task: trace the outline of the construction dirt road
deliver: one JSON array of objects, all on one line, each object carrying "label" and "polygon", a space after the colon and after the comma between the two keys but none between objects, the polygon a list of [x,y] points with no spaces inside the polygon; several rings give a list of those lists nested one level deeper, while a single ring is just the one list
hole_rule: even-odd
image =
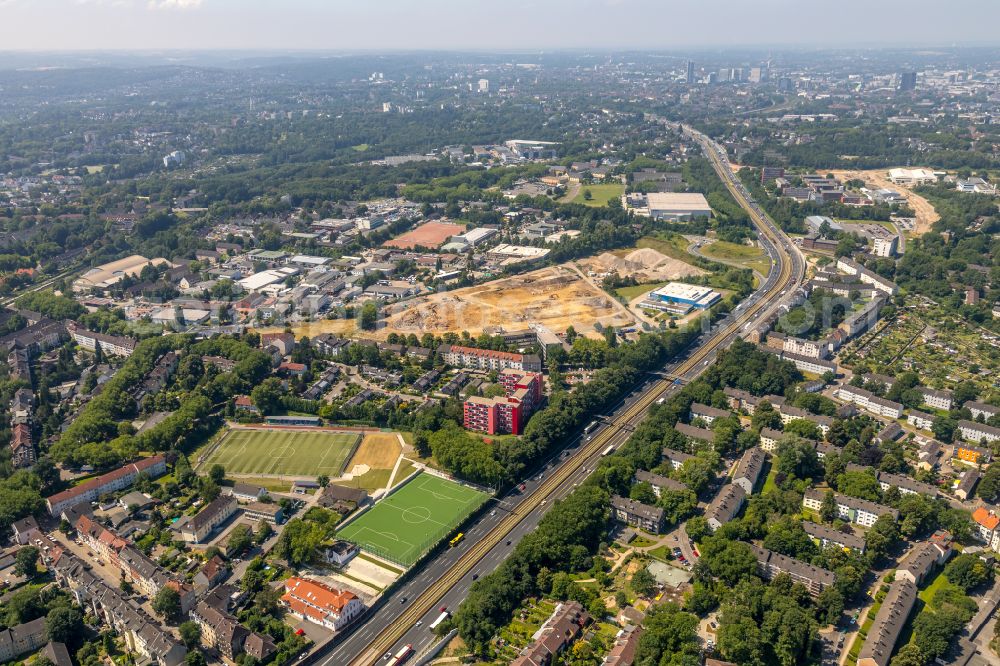
[{"label": "construction dirt road", "polygon": [[920,236],[931,230],[932,224],[941,218],[931,203],[921,196],[906,188],[894,184],[886,177],[889,169],[885,169],[861,170],[834,170],[830,171],[818,170],[817,173],[831,173],[842,181],[857,179],[863,180],[869,187],[889,189],[896,191],[903,195],[907,200],[916,217],[915,228],[908,234],[912,236]]}]

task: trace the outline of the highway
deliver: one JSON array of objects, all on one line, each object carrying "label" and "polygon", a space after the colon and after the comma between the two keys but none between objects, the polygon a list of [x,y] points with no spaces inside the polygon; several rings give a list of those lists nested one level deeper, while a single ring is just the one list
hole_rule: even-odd
[{"label": "highway", "polygon": [[[586,439],[570,442],[564,454],[549,461],[543,471],[524,481],[524,491],[515,490],[495,500],[494,506],[465,529],[465,541],[426,562],[415,575],[385,598],[341,637],[337,644],[317,651],[304,662],[326,666],[369,666],[380,662],[384,655],[410,643],[418,654],[436,640],[428,626],[444,607],[453,611],[465,597],[474,579],[493,571],[508,556],[521,537],[533,530],[552,502],[564,496],[589,475],[608,446],[620,447],[657,400],[670,396],[680,387],[671,379],[651,378],[622,401]],[[767,316],[779,306],[780,300],[802,281],[804,262],[799,251],[757,205],[733,173],[722,149],[694,130],[673,125],[698,142],[737,201],[748,211],[758,231],[761,244],[775,265],[759,288],[732,313],[702,334],[688,350],[662,369],[665,376],[678,377],[685,383],[697,377],[714,359],[719,350],[724,349],[761,317]]]}]

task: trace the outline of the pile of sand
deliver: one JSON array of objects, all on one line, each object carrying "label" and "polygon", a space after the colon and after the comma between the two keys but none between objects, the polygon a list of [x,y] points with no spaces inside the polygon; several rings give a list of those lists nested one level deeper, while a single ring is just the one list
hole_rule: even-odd
[{"label": "pile of sand", "polygon": [[345,480],[351,480],[356,477],[362,476],[371,470],[370,466],[366,464],[356,464],[351,468],[350,472],[344,474],[342,478]]},{"label": "pile of sand", "polygon": [[704,274],[705,271],[686,263],[669,257],[652,248],[641,248],[633,251],[622,257],[617,256],[611,253],[604,253],[596,257],[589,262],[588,269],[596,273],[607,273],[616,272],[622,277],[633,277],[641,283],[668,280],[673,280],[685,277]]}]

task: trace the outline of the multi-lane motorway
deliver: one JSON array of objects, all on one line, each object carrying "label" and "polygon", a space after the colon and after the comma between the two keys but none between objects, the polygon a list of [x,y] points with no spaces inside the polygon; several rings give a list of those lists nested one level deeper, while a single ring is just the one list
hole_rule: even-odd
[{"label": "multi-lane motorway", "polygon": [[[394,653],[404,645],[412,645],[417,654],[436,640],[428,626],[445,606],[451,611],[458,606],[475,579],[494,570],[506,558],[524,535],[532,531],[552,502],[564,496],[588,476],[608,446],[620,446],[657,400],[671,395],[680,386],[671,379],[650,379],[622,401],[586,439],[570,442],[565,454],[550,461],[540,473],[525,481],[523,490],[515,490],[495,500],[495,505],[466,529],[466,541],[427,562],[418,573],[390,594],[355,625],[355,630],[334,645],[308,658],[308,662],[329,666],[368,666],[379,662],[388,651]],[[801,282],[804,264],[800,252],[754,201],[733,173],[721,148],[691,128],[675,126],[703,146],[704,151],[737,201],[747,210],[759,232],[760,243],[775,264],[766,279],[739,308],[705,332],[687,352],[663,369],[665,376],[681,378],[683,384],[697,377],[718,353],[759,319],[768,315],[779,305],[780,299]]]}]

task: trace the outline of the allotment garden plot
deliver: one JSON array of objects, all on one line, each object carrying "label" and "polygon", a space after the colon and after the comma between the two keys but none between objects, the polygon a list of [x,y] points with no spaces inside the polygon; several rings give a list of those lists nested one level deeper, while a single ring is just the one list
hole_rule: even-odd
[{"label": "allotment garden plot", "polygon": [[406,566],[412,565],[425,553],[449,534],[468,516],[488,499],[487,493],[426,473],[420,473],[407,484],[378,503],[358,518],[338,531],[338,537],[354,542],[367,552],[392,562]]},{"label": "allotment garden plot", "polygon": [[206,460],[206,465],[221,464],[228,474],[301,476],[312,477],[323,475],[336,478],[342,474],[344,464],[360,442],[361,434],[318,430],[310,431],[273,429],[234,429],[229,432]]}]

